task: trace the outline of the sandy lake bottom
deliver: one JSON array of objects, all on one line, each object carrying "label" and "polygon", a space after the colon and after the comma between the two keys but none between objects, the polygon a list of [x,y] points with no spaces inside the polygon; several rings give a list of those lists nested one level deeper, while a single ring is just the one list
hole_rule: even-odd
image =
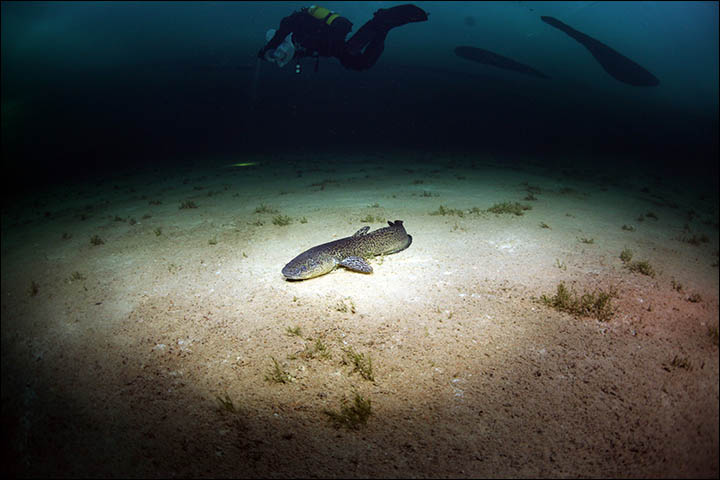
[{"label": "sandy lake bottom", "polygon": [[[4,469],[17,476],[192,477],[399,477],[718,477],[718,198],[656,177],[639,178],[527,166],[510,168],[493,158],[442,156],[414,168],[412,151],[370,156],[290,156],[272,164],[259,157],[233,161],[258,162],[247,167],[205,166],[134,174],[48,189],[2,209],[2,402]],[[315,245],[350,235],[367,224],[372,230],[400,218],[414,241],[406,251],[370,260],[375,272],[367,275],[341,269],[307,281],[286,282],[279,271],[292,257]],[[607,317],[561,311],[549,305],[562,283],[576,297],[607,294]],[[531,207],[516,214],[487,211],[502,201]],[[632,252],[632,260],[622,261],[621,252]]]}]

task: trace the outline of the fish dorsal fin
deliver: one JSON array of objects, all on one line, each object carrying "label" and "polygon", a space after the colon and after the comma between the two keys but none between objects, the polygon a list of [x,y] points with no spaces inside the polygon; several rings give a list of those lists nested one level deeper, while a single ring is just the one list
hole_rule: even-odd
[{"label": "fish dorsal fin", "polygon": [[356,232],[353,236],[354,237],[363,236],[361,235],[366,235],[370,228],[370,226],[364,226]]}]

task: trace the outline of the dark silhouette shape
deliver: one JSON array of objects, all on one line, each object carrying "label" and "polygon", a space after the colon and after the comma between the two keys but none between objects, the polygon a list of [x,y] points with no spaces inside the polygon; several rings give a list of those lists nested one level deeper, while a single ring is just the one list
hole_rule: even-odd
[{"label": "dark silhouette shape", "polygon": [[287,36],[292,33],[292,37],[288,40],[294,47],[293,59],[283,60],[282,66],[290,60],[306,57],[316,57],[316,71],[319,57],[336,57],[344,67],[354,70],[366,70],[374,66],[384,49],[386,38],[391,29],[413,22],[423,22],[428,20],[428,13],[413,4],[405,4],[375,11],[372,19],[367,22],[346,42],[345,38],[351,30],[353,25],[348,19],[323,7],[316,6],[306,7],[283,18],[274,35],[258,53],[258,58],[269,61],[277,61],[270,57],[266,58],[266,53],[273,52],[284,43]]},{"label": "dark silhouette shape", "polygon": [[523,74],[540,78],[549,79],[550,77],[533,68],[515,61],[511,59],[489,51],[480,48],[465,46],[459,46],[454,49],[454,53],[460,57],[469,60],[507,70],[515,71]]},{"label": "dark silhouette shape", "polygon": [[562,22],[552,17],[546,16],[541,16],[541,20],[550,25],[562,31],[587,48],[590,52],[601,65],[605,71],[617,80],[621,82],[636,86],[657,86],[660,82],[658,78],[637,63],[597,40],[583,33],[576,30]]}]

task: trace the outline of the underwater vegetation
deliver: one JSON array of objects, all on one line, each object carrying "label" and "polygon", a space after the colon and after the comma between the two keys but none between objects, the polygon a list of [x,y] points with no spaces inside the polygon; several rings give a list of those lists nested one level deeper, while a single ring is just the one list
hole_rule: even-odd
[{"label": "underwater vegetation", "polygon": [[327,345],[322,341],[323,340],[319,338],[315,340],[314,344],[306,346],[304,350],[299,354],[303,357],[307,359],[313,359],[317,358],[326,359],[326,360],[331,358],[331,354]]},{"label": "underwater vegetation", "polygon": [[694,246],[698,246],[703,243],[708,243],[709,239],[707,235],[703,234],[702,233],[699,237],[696,233],[691,237],[682,236],[678,239],[683,242]]},{"label": "underwater vegetation", "polygon": [[221,410],[234,414],[240,411],[235,407],[234,403],[227,393],[226,391],[223,397],[216,395],[216,399],[218,402]]},{"label": "underwater vegetation", "polygon": [[274,214],[279,213],[279,210],[271,206],[263,204],[259,205],[261,206],[256,207],[255,212],[256,213],[263,213]]},{"label": "underwater vegetation", "polygon": [[[337,428],[343,427],[352,430],[356,430],[365,425],[372,413],[372,402],[358,393],[353,388],[353,397],[351,401],[343,396],[339,410],[325,409],[321,412],[327,416],[330,423]],[[288,356],[287,360],[296,360],[300,359],[311,360],[315,359],[326,360],[331,359],[330,347],[323,340],[321,335],[313,341],[309,338],[303,338],[301,327],[296,325],[285,329],[285,336],[290,337],[297,337],[306,341],[304,350],[295,355]],[[349,347],[343,349],[344,357],[341,363],[352,367],[350,374],[357,372],[363,378],[370,381],[374,381],[372,361],[369,355],[359,353]],[[264,380],[276,384],[288,384],[297,380],[291,375],[276,358],[271,356],[272,366],[264,376]],[[238,410],[226,392],[224,396],[216,395],[220,410],[238,414]]]},{"label": "underwater vegetation", "polygon": [[352,366],[351,374],[356,372],[360,374],[360,376],[366,380],[371,381],[375,380],[373,372],[372,360],[371,356],[356,352],[351,348],[344,349],[345,357],[343,360],[344,364]]},{"label": "underwater vegetation", "polygon": [[[123,218],[117,215],[113,216],[113,221],[118,222],[126,222],[130,224],[128,225],[134,225],[138,222],[133,217]],[[147,215],[143,218],[150,218],[150,215]]]},{"label": "underwater vegetation", "polygon": [[277,216],[273,217],[272,222],[275,225],[282,226],[286,226],[290,224],[292,220],[290,216],[284,215],[275,215]]},{"label": "underwater vegetation", "polygon": [[526,181],[521,183],[521,185],[525,187],[525,189],[529,194],[533,194],[537,193],[538,194],[542,193],[542,188],[538,186],[530,184],[530,183]]},{"label": "underwater vegetation", "polygon": [[688,358],[689,357],[681,357],[676,354],[670,363],[670,367],[686,369],[690,372],[693,368],[692,364]]},{"label": "underwater vegetation", "polygon": [[80,271],[75,271],[70,275],[69,280],[70,282],[77,281],[86,280],[86,276],[79,272]]},{"label": "underwater vegetation", "polygon": [[524,211],[530,210],[533,208],[528,205],[524,205],[517,202],[503,202],[495,204],[491,207],[486,210],[488,212],[498,214],[512,214],[518,216],[524,215]]},{"label": "underwater vegetation", "polygon": [[283,369],[277,360],[273,357],[270,357],[273,363],[273,367],[271,368],[270,372],[265,375],[265,380],[272,383],[277,383],[286,384],[294,381],[294,377],[291,376],[288,372]]},{"label": "underwater vegetation", "polygon": [[[356,307],[352,298],[348,297],[348,298],[341,300],[339,300],[335,306],[335,310],[339,312],[346,313],[350,310],[350,313],[355,314],[356,312]],[[347,300],[349,304],[349,307],[344,301]],[[379,258],[383,258],[382,256]]]},{"label": "underwater vegetation", "polygon": [[653,267],[646,261],[632,261],[633,253],[630,249],[624,249],[621,253],[619,257],[624,264],[625,268],[634,273],[638,273],[649,276],[654,278],[656,273]]},{"label": "underwater vegetation", "polygon": [[597,290],[593,292],[586,292],[581,295],[567,288],[562,281],[557,287],[556,294],[551,297],[542,295],[540,300],[546,305],[558,310],[578,316],[588,316],[593,317],[600,321],[608,321],[613,315],[615,310],[612,305],[612,298],[617,297],[617,293],[613,290],[606,292],[601,290]]},{"label": "underwater vegetation", "polygon": [[90,240],[91,245],[96,246],[101,245],[105,243],[103,239],[97,235],[93,235]]},{"label": "underwater vegetation", "polygon": [[[423,190],[423,191],[419,196],[426,198],[435,197],[439,197],[440,195],[439,193],[433,192],[427,190]],[[414,196],[418,194],[414,193],[412,195]]]},{"label": "underwater vegetation", "polygon": [[697,293],[692,293],[687,299],[688,302],[694,303],[698,303],[702,301],[702,299],[701,295]]},{"label": "underwater vegetation", "polygon": [[437,210],[428,213],[431,215],[448,215],[462,217],[467,213],[468,214],[480,215],[484,213],[491,213],[499,215],[506,214],[510,214],[518,216],[524,215],[524,211],[531,210],[531,206],[518,203],[519,202],[500,202],[502,203],[497,203],[487,209],[483,210],[478,207],[473,207],[465,210],[448,208],[443,205],[440,205]]},{"label": "underwater vegetation", "polygon": [[[272,219],[272,224],[280,226],[286,226],[290,224],[292,220],[290,216],[284,215],[280,215],[279,210],[269,205],[262,204],[256,208],[254,213],[261,214],[277,214]],[[257,226],[262,226],[264,223],[259,219],[250,224]],[[304,217],[299,221],[302,223],[306,223],[307,219]]]},{"label": "underwater vegetation", "polygon": [[361,221],[359,222],[370,223],[376,222],[383,223],[387,220],[383,217],[378,216],[374,216],[369,214],[359,220]]},{"label": "underwater vegetation", "polygon": [[713,325],[708,325],[707,332],[707,334],[710,338],[712,343],[716,346],[718,346],[719,342],[719,330],[717,325],[711,326]]},{"label": "underwater vegetation", "polygon": [[339,180],[329,179],[324,179],[324,180],[318,183],[314,183],[309,186],[314,187],[320,187],[319,191],[320,190],[325,190],[325,187],[330,184],[339,184]]},{"label": "underwater vegetation", "polygon": [[355,391],[352,403],[343,397],[340,412],[327,409],[323,412],[329,417],[329,421],[337,428],[344,427],[352,430],[356,430],[366,424],[372,412],[372,405],[370,400],[363,397]]},{"label": "underwater vegetation", "polygon": [[437,210],[430,212],[429,211],[429,215],[456,215],[460,217],[464,217],[464,211],[459,209],[451,209],[444,206],[440,205]]},{"label": "underwater vegetation", "polygon": [[287,327],[286,330],[286,334],[289,336],[293,336],[302,337],[301,327],[300,326],[296,326],[294,327]]},{"label": "underwater vegetation", "polygon": [[655,278],[655,273],[654,268],[646,261],[637,261],[626,264],[627,269],[634,273],[638,273]]}]

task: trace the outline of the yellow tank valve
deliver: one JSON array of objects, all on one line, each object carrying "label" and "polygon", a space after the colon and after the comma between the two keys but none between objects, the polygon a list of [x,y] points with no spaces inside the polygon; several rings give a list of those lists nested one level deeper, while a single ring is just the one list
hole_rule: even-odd
[{"label": "yellow tank valve", "polygon": [[327,25],[331,25],[334,20],[340,15],[324,7],[317,6],[312,4],[307,10],[310,15],[319,20],[324,20]]}]

